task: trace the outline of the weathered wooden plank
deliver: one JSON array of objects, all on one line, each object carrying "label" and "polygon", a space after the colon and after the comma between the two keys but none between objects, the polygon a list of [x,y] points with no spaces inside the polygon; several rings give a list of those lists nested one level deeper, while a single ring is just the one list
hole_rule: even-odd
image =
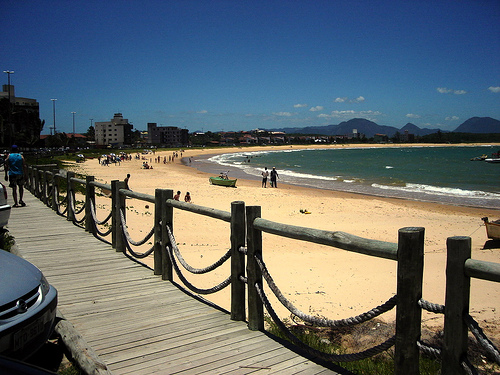
[{"label": "weathered wooden plank", "polygon": [[[276,356],[282,352],[287,352],[286,348],[277,346],[267,347],[261,343],[251,344],[243,343],[236,349],[240,349],[235,353],[231,348],[226,346],[222,348],[214,348],[191,355],[187,358],[182,358],[176,361],[170,361],[168,364],[168,369],[171,374],[181,372],[187,375],[205,373],[214,367],[214,363],[217,363],[217,368],[219,371],[219,366],[226,367],[232,367],[233,370],[239,369],[241,362],[250,358],[254,360],[252,362],[254,366],[268,367],[266,366],[261,366],[261,356],[265,353],[271,353]],[[190,370],[185,370],[185,364],[189,364]]]},{"label": "weathered wooden plank", "polygon": [[[261,354],[258,358],[258,363],[254,357],[245,358],[239,361],[236,367],[233,363],[218,367],[218,374],[228,374],[241,375],[253,373],[259,373],[263,371],[267,373],[273,369],[276,364],[279,364],[291,358],[286,350],[281,352],[271,351]],[[298,358],[296,364],[306,361],[304,358]]]},{"label": "weathered wooden plank", "polygon": [[[134,364],[129,364],[123,373],[135,374],[141,369],[146,369],[148,373],[154,373],[163,370],[166,368],[170,369],[169,365],[165,363],[164,352],[160,352],[153,356],[153,355],[148,356],[145,360],[138,361]],[[186,357],[199,352],[207,347],[207,344],[201,345],[199,341],[188,346],[190,348],[178,347],[168,351],[168,356],[171,358],[182,355]],[[232,344],[237,351],[239,348],[238,343],[245,342],[250,343],[248,344],[255,343],[256,345],[260,345],[268,339],[262,335],[238,335],[233,339]],[[216,371],[220,372],[220,367],[218,367]],[[211,344],[210,347],[215,347],[215,344]],[[222,345],[222,344],[219,340],[219,344]]]}]

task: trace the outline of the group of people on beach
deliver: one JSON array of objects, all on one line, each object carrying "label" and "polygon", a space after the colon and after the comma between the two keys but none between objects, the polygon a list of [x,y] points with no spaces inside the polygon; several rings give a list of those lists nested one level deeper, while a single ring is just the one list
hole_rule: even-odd
[{"label": "group of people on beach", "polygon": [[261,174],[262,174],[262,187],[265,188],[267,187],[267,182],[269,175],[270,177],[270,187],[278,188],[277,187],[277,180],[279,176],[274,166],[270,172],[269,172],[267,168],[268,167],[265,167]]},{"label": "group of people on beach", "polygon": [[[185,196],[184,197],[184,201],[188,203],[192,202],[191,201],[191,196],[189,192],[186,192]],[[177,193],[173,196],[174,200],[180,201],[181,191],[177,191]]]}]

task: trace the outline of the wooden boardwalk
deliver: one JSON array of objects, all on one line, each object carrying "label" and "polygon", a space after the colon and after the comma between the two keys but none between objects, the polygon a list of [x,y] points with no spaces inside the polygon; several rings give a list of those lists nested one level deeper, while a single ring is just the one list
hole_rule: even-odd
[{"label": "wooden boardwalk", "polygon": [[57,288],[59,293],[59,310],[75,327],[113,374],[300,374],[336,374],[336,372],[303,357],[262,333],[248,330],[246,322],[231,321],[228,313],[201,302],[180,290],[173,284],[153,275],[152,271],[135,263],[57,214],[29,193],[25,191],[26,208],[13,208],[8,228],[15,239],[21,255],[41,269],[51,284]]}]

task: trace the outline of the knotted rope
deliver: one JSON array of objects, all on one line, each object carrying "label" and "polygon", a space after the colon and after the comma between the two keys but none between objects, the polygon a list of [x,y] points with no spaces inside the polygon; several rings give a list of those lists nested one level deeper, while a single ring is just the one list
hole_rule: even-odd
[{"label": "knotted rope", "polygon": [[419,306],[423,309],[427,311],[432,312],[438,314],[444,314],[445,306],[439,304],[435,304],[421,298],[418,302]]}]

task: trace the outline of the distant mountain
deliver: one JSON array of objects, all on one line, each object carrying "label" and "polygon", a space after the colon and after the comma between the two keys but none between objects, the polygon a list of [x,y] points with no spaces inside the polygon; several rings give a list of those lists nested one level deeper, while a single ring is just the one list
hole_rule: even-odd
[{"label": "distant mountain", "polygon": [[296,133],[301,134],[307,134],[326,135],[330,136],[337,135],[343,135],[352,134],[354,129],[359,133],[365,134],[366,137],[370,138],[379,133],[386,134],[391,137],[400,129],[389,126],[381,126],[369,120],[361,118],[355,118],[341,123],[337,125],[318,126],[314,127],[296,128],[267,129],[274,131],[281,131],[290,134]]},{"label": "distant mountain", "polygon": [[500,133],[500,121],[489,117],[472,117],[463,123],[454,130],[454,132],[473,133]]},{"label": "distant mountain", "polygon": [[351,134],[354,128],[359,133],[365,134],[366,138],[370,138],[377,134],[385,134],[390,137],[394,136],[394,134],[400,130],[396,128],[391,126],[379,125],[372,121],[360,118],[357,118],[342,122],[336,126],[339,132],[335,134]]},{"label": "distant mountain", "polygon": [[400,129],[400,133],[405,133],[403,132],[408,131],[409,134],[413,134],[417,136],[422,136],[435,133],[440,129],[419,128],[419,127],[411,123],[407,123],[405,126]]},{"label": "distant mountain", "polygon": [[[379,125],[372,121],[360,118],[355,118],[336,125],[319,126],[299,128],[290,128],[266,129],[270,131],[280,131],[289,134],[305,134],[326,135],[330,136],[337,135],[343,135],[352,134],[354,128],[359,133],[365,134],[366,138],[371,138],[376,134],[385,134],[389,137],[393,137],[398,132],[402,134],[406,131],[417,136],[422,136],[435,133],[439,131],[444,132],[448,132],[440,129],[420,128],[412,123],[408,123],[400,129],[390,126]],[[473,117],[463,123],[453,132],[480,133],[500,133],[500,121],[489,117]]]}]

